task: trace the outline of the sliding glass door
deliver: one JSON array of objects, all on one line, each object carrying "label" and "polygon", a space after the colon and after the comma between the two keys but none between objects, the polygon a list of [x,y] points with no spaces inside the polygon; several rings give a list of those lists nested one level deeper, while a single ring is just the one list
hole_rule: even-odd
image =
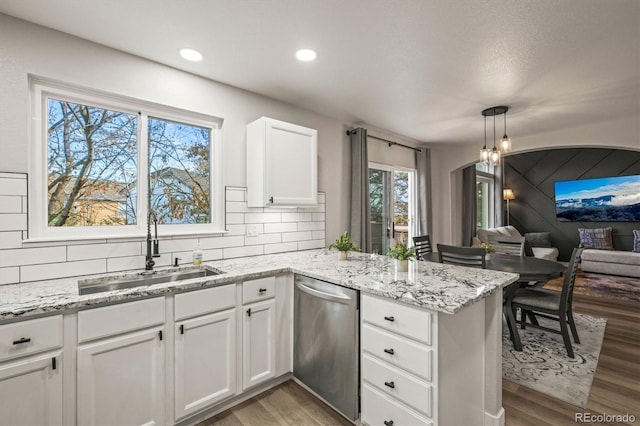
[{"label": "sliding glass door", "polygon": [[393,241],[407,241],[409,245],[413,245],[411,239],[414,235],[415,199],[415,170],[395,168],[379,164],[370,163],[369,172],[370,208],[371,218],[372,252],[380,254],[386,254]]}]

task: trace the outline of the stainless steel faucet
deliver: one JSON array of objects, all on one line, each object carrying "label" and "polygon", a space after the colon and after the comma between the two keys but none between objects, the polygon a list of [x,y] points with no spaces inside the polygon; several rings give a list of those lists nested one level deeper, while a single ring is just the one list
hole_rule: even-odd
[{"label": "stainless steel faucet", "polygon": [[[146,256],[145,271],[152,271],[155,264],[152,258],[160,257],[159,250],[159,246],[157,226],[158,222],[156,213],[152,210],[148,214],[147,227],[146,250]],[[152,240],[151,229],[151,220],[154,224],[155,236]]]}]

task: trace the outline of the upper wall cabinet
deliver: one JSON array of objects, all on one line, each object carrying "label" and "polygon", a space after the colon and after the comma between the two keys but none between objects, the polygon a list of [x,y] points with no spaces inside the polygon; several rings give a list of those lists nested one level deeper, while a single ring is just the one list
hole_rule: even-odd
[{"label": "upper wall cabinet", "polygon": [[311,206],[317,204],[317,130],[265,117],[261,118],[247,125],[247,194],[249,207],[281,206]]}]

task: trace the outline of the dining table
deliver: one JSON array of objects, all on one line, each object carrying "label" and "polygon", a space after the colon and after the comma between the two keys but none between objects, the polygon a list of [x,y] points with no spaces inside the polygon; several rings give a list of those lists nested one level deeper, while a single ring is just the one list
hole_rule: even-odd
[{"label": "dining table", "polygon": [[[564,265],[558,262],[529,256],[520,256],[504,254],[491,253],[490,257],[485,262],[485,268],[492,270],[515,273],[519,274],[519,279],[515,282],[506,286],[503,290],[504,306],[504,312],[515,351],[522,351],[522,345],[518,331],[515,313],[511,308],[511,301],[520,287],[526,286],[533,282],[544,282],[562,276],[565,269]],[[439,257],[437,252],[426,254],[422,256],[423,260],[435,262],[439,262]]]}]

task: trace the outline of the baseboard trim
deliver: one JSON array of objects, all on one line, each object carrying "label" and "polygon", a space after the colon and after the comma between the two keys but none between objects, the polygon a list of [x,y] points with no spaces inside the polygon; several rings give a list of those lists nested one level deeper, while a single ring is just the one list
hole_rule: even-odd
[{"label": "baseboard trim", "polygon": [[176,423],[176,425],[183,426],[193,426],[217,414],[235,406],[264,392],[274,387],[291,379],[293,376],[291,372],[289,372],[253,388],[229,399],[215,406],[193,415],[188,418]]}]

